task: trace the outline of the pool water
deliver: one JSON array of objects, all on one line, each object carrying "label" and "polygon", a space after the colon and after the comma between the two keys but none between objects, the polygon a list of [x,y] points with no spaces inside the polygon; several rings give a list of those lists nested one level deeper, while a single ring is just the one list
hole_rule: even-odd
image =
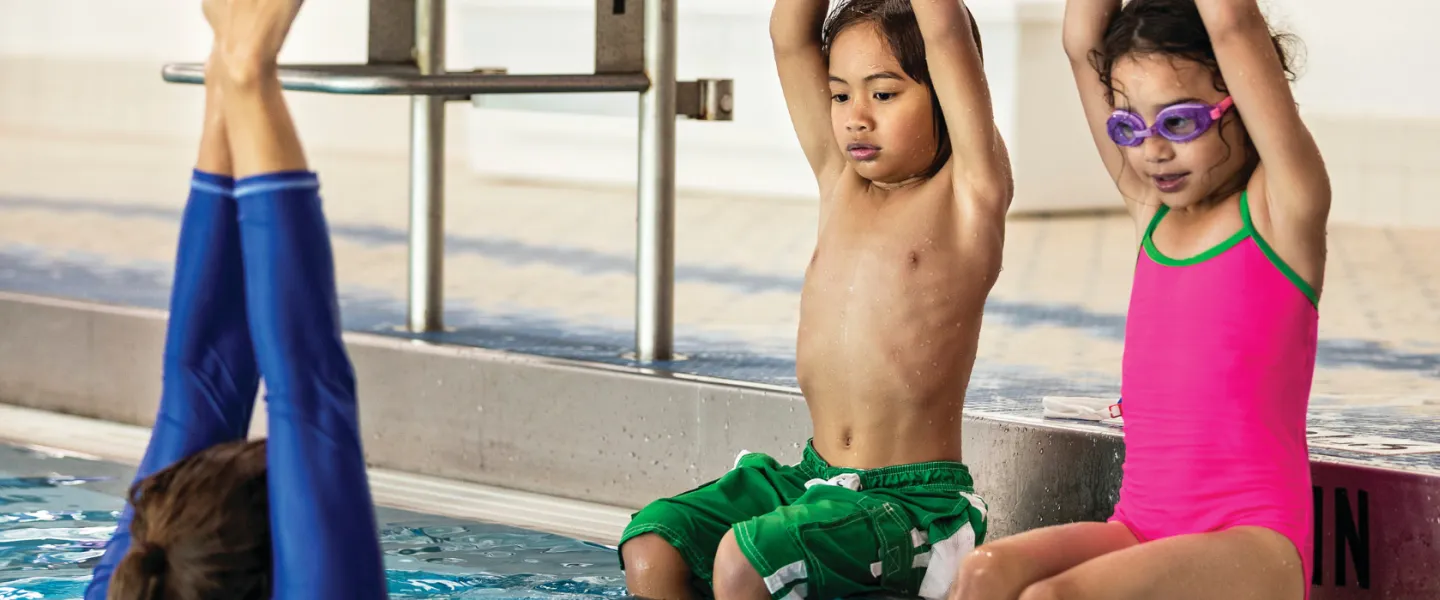
[{"label": "pool water", "polygon": [[[498,525],[464,521],[384,508],[378,510],[390,598],[443,600],[492,599],[576,600],[627,596],[613,549],[556,535]],[[0,445],[0,600],[79,599],[114,528],[133,469],[121,465],[40,450]]]}]

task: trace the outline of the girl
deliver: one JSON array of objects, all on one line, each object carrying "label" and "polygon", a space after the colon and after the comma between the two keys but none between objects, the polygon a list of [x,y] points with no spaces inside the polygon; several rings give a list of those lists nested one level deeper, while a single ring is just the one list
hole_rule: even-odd
[{"label": "girl", "polygon": [[1127,325],[1122,387],[1127,455],[1119,503],[1109,523],[1080,523],[1042,529],[990,543],[963,563],[951,596],[958,599],[1073,598],[1142,599],[1308,598],[1312,554],[1311,489],[1305,422],[1316,351],[1319,291],[1322,281],[1330,188],[1321,155],[1298,114],[1289,86],[1286,53],[1253,0],[1133,0],[1122,8],[1120,0],[1068,0],[1063,40],[1097,146],[1133,217],[1140,243]]},{"label": "girl", "polygon": [[[153,435],[125,512],[87,591],[87,600],[221,599],[252,600],[378,599],[385,597],[385,582],[359,434],[353,372],[340,337],[332,258],[315,173],[309,172],[276,76],[276,58],[301,0],[205,0],[205,11],[216,36],[206,79],[206,121],[197,164],[182,224],[167,333],[161,403]],[[262,442],[245,442],[260,376],[266,381],[270,438]]]}]

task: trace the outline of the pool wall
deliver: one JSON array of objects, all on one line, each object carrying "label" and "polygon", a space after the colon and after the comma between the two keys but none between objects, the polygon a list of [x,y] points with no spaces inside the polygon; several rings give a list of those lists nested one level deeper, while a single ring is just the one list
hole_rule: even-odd
[{"label": "pool wall", "polygon": [[[681,492],[725,472],[740,450],[763,451],[793,461],[810,430],[803,398],[793,390],[622,367],[534,357],[351,332],[346,339],[359,378],[364,436],[369,462],[376,467],[632,508],[659,496]],[[158,400],[165,316],[162,312],[0,293],[0,402],[136,425],[150,425]],[[1440,598],[1440,478],[1432,473],[1372,467],[1362,461],[1321,457],[1313,460],[1319,573],[1314,597],[1318,600],[1386,598]],[[1117,497],[1124,451],[1118,431],[967,409],[963,452],[989,504],[992,536],[1000,537],[1042,525],[1106,518]]]}]

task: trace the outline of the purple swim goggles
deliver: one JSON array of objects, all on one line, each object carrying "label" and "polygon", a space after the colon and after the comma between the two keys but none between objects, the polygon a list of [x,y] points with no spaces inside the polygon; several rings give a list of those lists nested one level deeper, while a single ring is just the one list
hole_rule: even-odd
[{"label": "purple swim goggles", "polygon": [[1146,138],[1156,134],[1173,142],[1182,143],[1191,141],[1201,136],[1233,106],[1233,97],[1228,97],[1214,106],[1198,103],[1178,104],[1165,108],[1157,115],[1155,124],[1147,126],[1143,118],[1134,112],[1116,109],[1106,124],[1109,137],[1117,144],[1124,147],[1140,146]]}]

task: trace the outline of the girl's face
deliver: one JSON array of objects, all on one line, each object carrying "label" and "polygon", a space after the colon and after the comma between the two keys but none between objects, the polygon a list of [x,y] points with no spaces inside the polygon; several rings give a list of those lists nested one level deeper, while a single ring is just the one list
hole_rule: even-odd
[{"label": "girl's face", "polygon": [[[1173,208],[1183,208],[1202,202],[1215,190],[1234,178],[1244,166],[1246,133],[1235,111],[1232,107],[1195,139],[1179,143],[1157,133],[1145,138],[1136,146],[1120,146],[1127,165],[1147,183],[1155,186],[1163,203]],[[1154,126],[1161,112],[1170,107],[1183,104],[1218,105],[1228,97],[1225,93],[1216,90],[1214,75],[1198,62],[1158,54],[1130,55],[1116,61],[1112,72],[1116,109],[1130,111],[1141,117],[1145,126]],[[1173,132],[1182,132],[1203,126],[1202,122],[1170,116],[1163,125]]]},{"label": "girl's face", "polygon": [[871,22],[861,22],[840,32],[832,44],[829,64],[832,128],[839,147],[861,176],[877,183],[898,183],[924,173],[931,166],[938,149],[931,97],[928,87],[906,76],[878,27]]}]

